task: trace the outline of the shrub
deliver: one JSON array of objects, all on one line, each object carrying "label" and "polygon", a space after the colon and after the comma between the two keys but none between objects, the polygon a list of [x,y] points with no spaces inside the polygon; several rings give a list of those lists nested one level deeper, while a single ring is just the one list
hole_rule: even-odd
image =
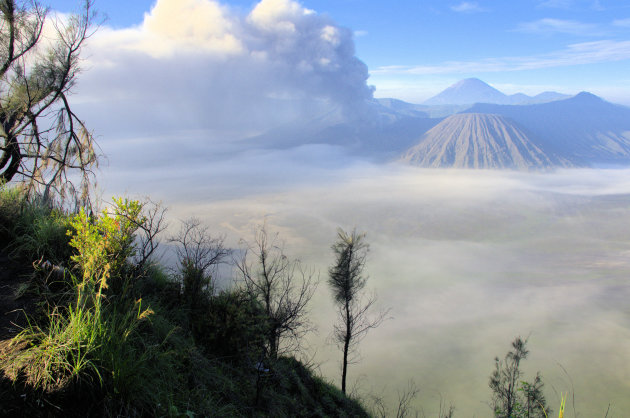
[{"label": "shrub", "polygon": [[520,368],[521,361],[526,359],[529,353],[526,347],[527,341],[518,336],[512,343],[512,350],[508,352],[503,360],[495,357],[495,369],[490,376],[489,385],[493,393],[492,406],[495,417],[504,418],[537,417],[542,418],[552,411],[547,407],[546,400],[542,391],[544,385],[539,372],[531,383],[522,380],[523,373]]},{"label": "shrub", "polygon": [[66,232],[69,227],[68,218],[60,209],[53,208],[42,199],[37,197],[27,199],[23,190],[18,187],[9,188],[5,186],[0,186],[0,246],[8,248],[12,258],[30,263],[38,259],[51,261],[56,264],[60,264],[70,256],[71,250]]},{"label": "shrub", "polygon": [[77,252],[70,258],[76,265],[79,276],[71,274],[75,298],[69,306],[55,306],[49,308],[48,323],[41,326],[33,324],[13,339],[14,347],[27,345],[25,350],[14,352],[2,366],[15,377],[24,373],[26,384],[49,391],[64,389],[71,384],[84,382],[93,385],[96,380],[102,385],[103,379],[103,370],[109,370],[114,377],[114,384],[118,384],[115,376],[120,372],[116,362],[125,358],[116,353],[106,352],[126,344],[127,339],[134,333],[139,323],[153,312],[149,309],[142,310],[140,301],[133,302],[133,308],[119,314],[113,305],[109,310],[105,310],[103,290],[108,287],[108,280],[112,272],[118,272],[132,252],[133,232],[137,223],[141,207],[139,203],[118,199],[112,215],[104,212],[101,218],[92,220],[82,211],[70,221],[70,244]]},{"label": "shrub", "polygon": [[255,362],[259,361],[262,356],[265,340],[267,323],[265,313],[260,303],[243,290],[232,290],[223,292],[211,298],[204,313],[194,321],[193,334],[198,345],[207,352],[219,357],[237,361],[245,359]]}]

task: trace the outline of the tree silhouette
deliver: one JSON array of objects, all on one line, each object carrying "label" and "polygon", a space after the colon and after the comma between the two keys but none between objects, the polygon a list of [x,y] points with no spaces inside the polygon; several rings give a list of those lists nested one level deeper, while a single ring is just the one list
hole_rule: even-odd
[{"label": "tree silhouette", "polygon": [[311,270],[307,269],[296,259],[289,259],[284,253],[283,247],[276,234],[270,236],[267,232],[266,227],[262,226],[257,232],[253,243],[246,243],[247,247],[243,256],[236,262],[236,266],[245,284],[248,293],[261,302],[268,320],[267,353],[271,359],[276,359],[279,353],[300,349],[300,337],[311,329],[307,314],[307,305],[311,299],[317,286],[316,274]]},{"label": "tree silhouette", "polygon": [[528,357],[529,352],[526,348],[527,341],[518,336],[512,343],[512,350],[508,352],[503,360],[495,357],[495,369],[490,377],[489,385],[493,393],[492,408],[496,417],[505,418],[537,417],[542,418],[551,415],[551,409],[546,406],[546,400],[542,392],[543,383],[539,372],[532,384],[522,380],[522,372],[520,368],[520,362]]},{"label": "tree silhouette", "polygon": [[[92,0],[84,0],[82,13],[65,18],[48,19],[48,10],[37,1],[0,0],[0,181],[8,182],[18,178],[26,181],[29,191],[41,188],[46,196],[55,193],[62,197],[66,196],[86,198],[93,169],[97,162],[93,135],[72,110],[68,98],[79,71],[79,55],[86,39],[90,36],[93,18]],[[79,184],[76,188],[72,176],[68,176],[70,170],[79,174]],[[54,37],[48,35],[49,27]]]},{"label": "tree silhouette", "polygon": [[347,365],[357,360],[349,356],[355,351],[358,344],[365,336],[369,330],[380,325],[384,319],[387,312],[382,312],[375,316],[369,315],[376,300],[375,296],[365,298],[363,292],[368,278],[362,274],[366,260],[366,256],[369,246],[364,242],[365,234],[361,234],[354,230],[349,234],[338,228],[337,241],[333,244],[332,249],[336,257],[335,263],[329,270],[329,277],[328,282],[333,292],[334,300],[338,308],[339,324],[335,325],[334,336],[343,353],[342,368],[342,392],[346,394]]}]

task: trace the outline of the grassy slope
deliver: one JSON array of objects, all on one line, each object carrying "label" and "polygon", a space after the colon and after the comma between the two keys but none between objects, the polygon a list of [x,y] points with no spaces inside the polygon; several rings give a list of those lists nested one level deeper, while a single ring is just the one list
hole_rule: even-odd
[{"label": "grassy slope", "polygon": [[[139,271],[126,264],[111,274],[103,295],[87,292],[77,278],[80,273],[58,277],[49,269],[32,267],[34,261],[43,259],[67,268],[73,264],[69,259],[74,249],[69,247],[67,216],[25,201],[19,193],[0,189],[0,313],[3,317],[0,323],[0,415],[25,416],[368,416],[362,406],[319,377],[295,359],[288,357],[271,361],[260,356],[260,313],[255,303],[236,290],[219,295],[203,294],[202,303],[192,308],[183,298],[180,283],[157,266]],[[16,328],[12,321],[27,328],[15,339]],[[254,367],[261,358],[266,370]]]}]

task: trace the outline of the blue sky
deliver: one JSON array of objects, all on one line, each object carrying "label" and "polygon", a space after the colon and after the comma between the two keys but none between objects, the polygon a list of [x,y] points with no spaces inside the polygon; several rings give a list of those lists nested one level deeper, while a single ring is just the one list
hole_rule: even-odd
[{"label": "blue sky", "polygon": [[[399,0],[392,2],[357,0],[304,0],[299,3],[305,8],[332,19],[337,25],[353,30],[357,57],[367,65],[370,75],[368,84],[376,86],[376,97],[395,97],[418,103],[463,78],[477,77],[508,93],[523,92],[534,95],[548,89],[573,94],[585,89],[617,103],[630,104],[630,2],[623,0],[484,0],[471,1],[450,0]],[[95,7],[109,18],[104,25],[119,29],[140,25],[156,1],[150,0],[96,0]],[[235,14],[247,15],[258,2],[248,0],[234,0],[219,3]],[[68,12],[78,3],[74,0],[52,0],[47,2],[55,9]]]}]

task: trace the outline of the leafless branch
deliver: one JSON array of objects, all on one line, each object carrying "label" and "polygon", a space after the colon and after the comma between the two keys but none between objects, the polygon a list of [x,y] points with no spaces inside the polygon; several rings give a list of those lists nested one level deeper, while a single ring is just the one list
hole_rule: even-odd
[{"label": "leafless branch", "polygon": [[169,242],[177,244],[175,251],[179,262],[180,268],[190,266],[206,275],[208,269],[216,266],[225,260],[232,252],[224,246],[225,236],[213,237],[209,234],[207,227],[203,226],[200,220],[195,218],[191,218],[181,222],[180,230],[178,234],[170,238]]},{"label": "leafless branch", "polygon": [[159,203],[152,202],[149,198],[143,205],[142,222],[138,224],[137,247],[134,263],[139,269],[143,269],[154,255],[160,244],[158,236],[166,229],[167,225],[165,221],[165,215],[167,210]]},{"label": "leafless branch", "polygon": [[312,297],[317,286],[318,278],[314,270],[304,267],[298,259],[291,260],[284,253],[283,243],[279,242],[277,234],[269,236],[265,226],[261,226],[256,233],[254,243],[243,242],[244,246],[243,256],[235,262],[238,273],[248,292],[262,303],[269,321],[268,350],[270,357],[274,358],[283,353],[298,350],[301,338],[304,334],[312,329],[308,316],[307,306]]}]

